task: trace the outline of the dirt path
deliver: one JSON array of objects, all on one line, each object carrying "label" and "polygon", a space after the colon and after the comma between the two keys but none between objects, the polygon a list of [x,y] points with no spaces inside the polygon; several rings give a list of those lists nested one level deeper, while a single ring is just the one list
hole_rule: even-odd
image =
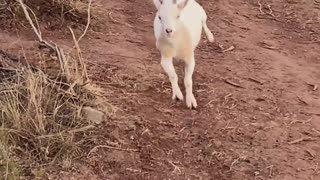
[{"label": "dirt path", "polygon": [[[170,84],[160,65],[159,54],[155,48],[152,25],[155,9],[151,1],[128,0],[115,0],[103,1],[94,2],[106,8],[105,25],[97,32],[90,32],[82,45],[89,66],[92,79],[110,92],[109,99],[121,109],[120,113],[125,116],[121,120],[116,119],[101,130],[101,135],[112,141],[121,142],[122,146],[132,148],[124,151],[100,149],[89,159],[90,163],[85,167],[90,171],[88,177],[94,174],[96,179],[187,179],[243,180],[248,179],[301,180],[320,179],[318,167],[320,147],[319,143],[320,131],[320,91],[314,85],[320,85],[320,76],[319,27],[319,9],[315,8],[311,1],[287,0],[280,2],[275,0],[261,1],[265,14],[260,14],[258,0],[216,0],[211,2],[200,0],[209,15],[209,28],[214,32],[217,42],[210,45],[204,37],[196,53],[196,67],[194,77],[194,88],[199,107],[197,110],[187,110],[184,102],[171,102]],[[180,87],[182,87],[183,64],[176,63],[180,80]],[[233,45],[236,47],[233,51],[222,53],[221,47],[226,49]],[[80,176],[87,172],[81,171]]]},{"label": "dirt path", "polygon": [[[87,49],[89,59],[97,59],[99,64],[115,66],[117,70],[109,73],[99,71],[93,78],[104,83],[108,82],[108,78],[116,76],[125,86],[113,100],[119,103],[119,98],[126,113],[130,114],[127,121],[135,121],[134,129],[123,133],[140,149],[140,153],[124,154],[120,153],[124,158],[115,160],[110,173],[104,177],[132,179],[278,179],[285,180],[319,178],[317,167],[320,159],[317,154],[319,150],[318,140],[320,124],[319,114],[320,110],[319,91],[312,91],[312,87],[306,83],[319,84],[320,71],[319,53],[315,51],[320,45],[316,43],[309,43],[318,35],[319,22],[313,17],[308,3],[302,4],[269,3],[274,9],[274,16],[280,16],[274,20],[265,18],[275,18],[270,15],[259,16],[259,6],[257,2],[229,0],[229,1],[200,2],[207,5],[205,8],[210,16],[209,26],[215,33],[217,44],[209,44],[203,41],[197,52],[197,65],[194,77],[196,96],[200,105],[198,110],[190,111],[185,108],[184,103],[175,103],[170,100],[170,85],[159,64],[159,53],[155,50],[152,29],[152,23],[154,8],[151,2],[129,1],[120,1],[105,5],[116,23],[109,26],[109,35],[101,37],[105,41],[97,40],[90,40]],[[236,50],[222,54],[218,44],[222,44],[225,49],[234,44]],[[240,84],[241,88],[230,86],[226,81]],[[304,17],[296,10],[310,10]],[[301,138],[311,138],[311,141],[295,141]],[[179,73],[181,79],[182,69],[179,64]],[[107,167],[101,161],[98,166]],[[304,24],[308,19],[310,24]],[[268,8],[262,11],[269,12]]]}]

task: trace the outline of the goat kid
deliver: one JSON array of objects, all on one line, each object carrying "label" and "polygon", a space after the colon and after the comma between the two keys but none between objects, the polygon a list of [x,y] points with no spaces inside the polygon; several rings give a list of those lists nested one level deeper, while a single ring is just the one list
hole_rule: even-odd
[{"label": "goat kid", "polygon": [[183,95],[178,84],[178,78],[173,65],[173,59],[182,59],[185,63],[185,72],[184,83],[186,91],[186,106],[191,109],[197,107],[197,102],[193,94],[192,77],[194,71],[195,65],[194,51],[198,45],[201,38],[202,27],[210,43],[214,41],[214,37],[213,35],[207,26],[207,15],[203,8],[194,0],[153,0],[154,4],[157,9],[156,15],[154,19],[154,34],[156,38],[156,46],[159,51],[160,49],[161,57],[161,65],[163,69],[168,76],[170,80],[172,88],[172,99],[176,99],[183,100]]}]

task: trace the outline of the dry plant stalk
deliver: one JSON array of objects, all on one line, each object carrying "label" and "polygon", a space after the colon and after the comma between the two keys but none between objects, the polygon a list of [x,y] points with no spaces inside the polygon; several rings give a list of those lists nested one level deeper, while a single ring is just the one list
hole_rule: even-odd
[{"label": "dry plant stalk", "polygon": [[[62,72],[66,77],[68,82],[75,81],[72,83],[76,84],[80,83],[79,84],[83,85],[88,81],[88,77],[81,53],[81,51],[79,47],[79,43],[81,39],[85,36],[90,25],[90,18],[91,6],[92,0],[89,1],[88,8],[87,13],[88,11],[88,21],[85,30],[79,39],[75,40],[75,38],[74,34],[71,29],[70,27],[70,29],[73,35],[75,45],[77,52],[79,63],[81,64],[82,68],[81,68],[83,72],[79,75],[79,69],[77,65],[77,62],[75,62],[76,76],[72,75],[69,68],[68,67],[68,62],[63,50],[58,45],[54,44],[54,45],[44,40],[40,31],[37,19],[34,14],[35,14],[33,11],[24,4],[23,0],[18,0],[19,3],[22,8],[25,15],[35,34],[37,35],[39,42],[55,52],[57,57],[59,61]],[[35,22],[36,20],[37,28],[34,24],[27,9],[31,11],[34,16]],[[76,77],[75,79],[72,77]]]}]

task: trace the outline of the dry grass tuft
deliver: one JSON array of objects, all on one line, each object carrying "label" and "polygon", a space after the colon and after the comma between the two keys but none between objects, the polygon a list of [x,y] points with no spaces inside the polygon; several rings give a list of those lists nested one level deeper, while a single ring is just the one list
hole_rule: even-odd
[{"label": "dry grass tuft", "polygon": [[[93,84],[89,80],[84,62],[79,45],[80,39],[85,35],[86,31],[77,39],[74,34],[71,28],[70,29],[73,36],[75,46],[70,52],[66,53],[58,45],[49,43],[42,37],[37,21],[32,19],[33,11],[26,6],[22,0],[18,0],[25,16],[38,38],[39,43],[43,46],[41,53],[49,53],[46,57],[56,62],[58,69],[46,71],[27,65],[18,64],[11,66],[13,61],[12,56],[4,56],[0,54],[0,162],[0,177],[4,177],[4,179],[16,179],[19,175],[18,167],[24,167],[22,170],[31,172],[33,168],[45,164],[58,164],[66,166],[66,160],[71,160],[86,155],[92,147],[96,146],[97,139],[95,134],[95,124],[84,118],[82,109],[87,106],[95,108],[107,116],[111,116],[115,109],[112,105],[108,104],[103,91]],[[90,7],[87,6],[86,14],[90,14]],[[87,27],[89,27],[90,21],[89,15],[88,18]],[[37,176],[33,173],[33,177]]]},{"label": "dry grass tuft", "polygon": [[10,156],[19,157],[22,161],[30,161],[37,164],[59,162],[64,159],[70,159],[84,155],[83,150],[94,145],[95,139],[90,136],[95,127],[81,115],[81,110],[83,106],[97,106],[96,102],[98,98],[92,89],[88,89],[89,85],[85,86],[81,86],[77,83],[71,90],[72,84],[48,78],[42,71],[33,71],[29,68],[24,68],[19,69],[11,76],[1,81],[0,86],[0,132],[1,136],[0,143],[0,147],[3,154],[0,154],[2,160],[0,170],[5,168],[7,176],[16,171],[14,164]]}]

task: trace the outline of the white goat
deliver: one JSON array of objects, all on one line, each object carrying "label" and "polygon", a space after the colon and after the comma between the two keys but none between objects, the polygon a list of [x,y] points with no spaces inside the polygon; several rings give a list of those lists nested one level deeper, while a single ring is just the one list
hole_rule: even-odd
[{"label": "white goat", "polygon": [[193,94],[192,81],[192,76],[194,71],[195,63],[194,52],[201,38],[202,27],[210,43],[214,41],[214,37],[213,35],[207,26],[207,15],[203,8],[194,0],[153,0],[154,4],[157,8],[157,12],[154,21],[154,34],[156,38],[156,47],[161,51],[161,66],[169,77],[172,88],[172,99],[176,99],[183,100],[183,95],[178,85],[178,78],[173,65],[173,58],[185,60],[185,72],[184,83],[186,90],[186,104],[188,108],[197,108],[197,103]]}]

